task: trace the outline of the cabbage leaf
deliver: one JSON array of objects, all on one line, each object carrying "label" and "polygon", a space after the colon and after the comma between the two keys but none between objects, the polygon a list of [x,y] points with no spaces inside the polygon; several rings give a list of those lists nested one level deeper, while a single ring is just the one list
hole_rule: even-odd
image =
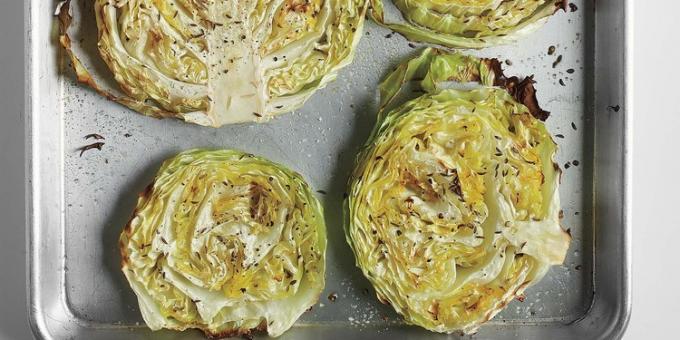
[{"label": "cabbage leaf", "polygon": [[568,0],[392,0],[406,22],[389,22],[386,18],[386,11],[382,0],[369,0],[371,7],[369,14],[371,18],[379,24],[403,35],[409,40],[436,44],[454,48],[480,48],[511,43],[515,41],[520,37],[530,34],[538,29],[559,9],[566,9]]},{"label": "cabbage leaf", "polygon": [[[379,300],[388,303],[410,323],[438,332],[475,332],[481,324],[490,319],[527,288],[541,279],[552,265],[562,264],[572,238],[560,225],[561,213],[558,189],[561,171],[554,161],[556,146],[541,119],[548,115],[537,106],[532,78],[505,77],[497,59],[482,59],[428,48],[419,56],[399,66],[380,86],[381,106],[373,133],[357,158],[357,164],[351,177],[346,204],[346,237],[355,255],[357,265],[375,288]],[[472,89],[445,88],[443,82],[476,83]],[[405,91],[414,79],[419,79],[419,91]],[[403,103],[405,92],[423,94]]]},{"label": "cabbage leaf", "polygon": [[218,127],[225,124],[269,120],[274,116],[299,108],[316,91],[335,79],[339,70],[351,62],[362,32],[367,6],[365,0],[224,0],[206,1],[184,0],[94,0],[98,34],[97,48],[125,95],[116,95],[102,88],[74,52],[68,30],[72,23],[70,0],[62,3],[58,10],[60,22],[60,42],[66,50],[79,81],[91,87],[108,98],[146,115],[157,117],[174,117],[200,125]]},{"label": "cabbage leaf", "polygon": [[197,328],[214,337],[246,335],[255,330],[267,331],[270,336],[278,336],[291,327],[301,314],[315,303],[324,287],[326,232],[321,206],[306,183],[299,174],[262,158],[232,150],[190,150],[166,161],[159,170],[155,180],[140,196],[132,218],[120,236],[120,249],[122,256],[122,270],[138,298],[141,312],[146,324],[153,330],[164,328],[179,330]]}]

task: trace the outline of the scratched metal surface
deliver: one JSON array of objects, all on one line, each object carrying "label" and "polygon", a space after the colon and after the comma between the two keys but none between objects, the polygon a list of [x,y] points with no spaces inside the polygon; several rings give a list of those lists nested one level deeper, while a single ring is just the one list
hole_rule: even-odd
[{"label": "scratched metal surface", "polygon": [[[31,150],[29,194],[31,201],[31,319],[36,336],[47,339],[76,338],[201,338],[198,332],[179,333],[165,332],[151,333],[144,328],[136,299],[120,271],[117,239],[136,202],[136,196],[152,179],[162,161],[182,150],[198,147],[241,149],[284,164],[302,173],[314,189],[327,192],[318,195],[325,207],[329,241],[326,289],[312,311],[305,314],[283,339],[343,338],[349,336],[384,338],[399,336],[403,338],[446,337],[403,325],[391,308],[381,305],[356,266],[341,229],[341,200],[357,148],[365,141],[375,119],[378,81],[397,63],[417,52],[401,36],[385,37],[388,32],[369,21],[354,63],[341,72],[337,80],[311,98],[303,108],[264,124],[241,124],[214,129],[191,125],[175,120],[159,120],[145,117],[108,101],[76,83],[53,39],[52,2],[33,0],[29,6],[31,21],[27,29],[32,46],[27,52],[32,61],[29,78],[31,115],[29,125]],[[554,15],[543,29],[513,45],[470,52],[477,55],[508,60],[506,75],[535,75],[539,100],[552,115],[547,124],[560,146],[558,161],[565,169],[560,191],[565,215],[564,222],[574,237],[565,265],[552,268],[543,281],[528,290],[525,302],[515,301],[477,334],[475,338],[574,338],[577,334],[599,339],[617,335],[628,316],[628,227],[626,221],[626,137],[628,112],[625,103],[625,6],[617,6],[618,1],[575,1],[578,11]],[[80,53],[99,79],[111,84],[111,77],[96,53],[96,30],[89,1],[80,1],[73,8],[78,25],[72,38],[85,48]],[[102,151],[90,150],[80,157],[77,149],[91,142],[83,137],[94,132],[106,138]],[[608,105],[621,105],[622,111],[607,110]],[[338,294],[335,303],[326,299],[330,293]],[[555,55],[548,55],[548,46],[556,46]],[[560,54],[563,60],[553,67],[553,63]],[[601,241],[603,235],[613,240]]]}]

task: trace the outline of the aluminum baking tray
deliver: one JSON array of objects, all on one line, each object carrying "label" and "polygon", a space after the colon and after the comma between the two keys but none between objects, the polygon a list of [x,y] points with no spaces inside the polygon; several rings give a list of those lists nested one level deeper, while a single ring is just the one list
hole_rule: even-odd
[{"label": "aluminum baking tray", "polygon": [[[305,314],[282,339],[418,339],[469,338],[461,335],[441,335],[403,324],[391,308],[381,305],[355,264],[341,227],[341,200],[357,148],[365,141],[374,122],[377,97],[376,85],[391,67],[417,52],[399,35],[387,38],[388,31],[369,22],[354,63],[340,73],[339,79],[317,94],[301,109],[264,124],[246,124],[213,129],[145,117],[111,103],[76,83],[56,42],[56,27],[53,13],[57,1],[33,0],[27,2],[27,114],[29,257],[30,322],[37,338],[50,339],[201,339],[200,332],[150,332],[143,324],[135,296],[120,272],[117,239],[135,204],[136,196],[152,179],[162,160],[182,150],[196,147],[235,148],[255,153],[292,167],[303,174],[320,194],[325,209],[329,233],[327,287],[315,309]],[[514,45],[471,52],[478,55],[508,59],[507,74],[535,75],[540,103],[553,113],[547,126],[558,138],[560,164],[570,163],[564,174],[561,192],[566,224],[574,237],[565,265],[553,268],[542,282],[528,290],[525,302],[515,301],[471,339],[618,339],[625,329],[630,311],[630,236],[631,0],[576,0],[578,11],[554,15],[543,29]],[[87,13],[72,36],[85,47],[86,61],[105,79],[108,73],[96,54],[94,21],[90,1],[78,0],[73,7],[76,13]],[[76,149],[88,143],[82,137],[95,132],[106,137],[105,146],[79,157]],[[338,294],[335,303],[326,299],[330,293]],[[556,46],[555,55],[547,54],[548,46]],[[562,62],[552,67],[558,55],[562,55]]]}]

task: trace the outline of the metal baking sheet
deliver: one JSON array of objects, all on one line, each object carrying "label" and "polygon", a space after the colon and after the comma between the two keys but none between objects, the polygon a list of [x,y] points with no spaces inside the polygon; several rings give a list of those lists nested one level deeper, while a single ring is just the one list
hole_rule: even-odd
[{"label": "metal baking sheet", "polygon": [[[52,16],[57,1],[27,1],[27,111],[29,251],[30,322],[38,339],[201,339],[200,332],[150,332],[143,324],[135,296],[120,272],[117,239],[135,204],[136,196],[152,179],[161,162],[181,150],[198,147],[242,149],[281,162],[302,173],[314,188],[328,193],[319,197],[325,206],[329,240],[326,290],[311,312],[306,313],[282,339],[342,339],[350,337],[377,339],[467,338],[484,339],[608,339],[622,336],[630,310],[629,135],[631,111],[630,84],[630,0],[576,0],[577,11],[557,14],[540,31],[513,45],[470,52],[479,55],[510,60],[506,74],[535,75],[540,103],[553,114],[547,123],[559,144],[559,164],[571,163],[563,177],[561,192],[566,224],[574,237],[565,265],[553,268],[544,280],[529,290],[525,302],[516,301],[473,336],[441,335],[403,324],[391,308],[381,305],[355,265],[341,228],[341,200],[357,148],[364,142],[374,123],[378,82],[394,65],[417,52],[408,42],[369,21],[354,63],[341,72],[337,80],[316,94],[302,109],[264,124],[234,125],[216,129],[145,117],[112,103],[76,83],[56,42],[56,25]],[[77,0],[73,10],[86,14],[76,27],[73,38],[85,47],[86,61],[104,79],[111,78],[96,54],[96,34],[90,1]],[[79,155],[76,149],[89,143],[82,138],[91,132],[106,136],[105,147]],[[326,299],[330,293],[338,294],[335,303]],[[557,47],[554,55],[547,55],[549,45]],[[559,54],[563,61],[552,67]]]}]

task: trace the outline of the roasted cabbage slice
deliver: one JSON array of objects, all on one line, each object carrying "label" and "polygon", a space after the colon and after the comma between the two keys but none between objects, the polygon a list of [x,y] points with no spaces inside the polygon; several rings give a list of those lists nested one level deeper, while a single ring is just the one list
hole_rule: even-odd
[{"label": "roasted cabbage slice", "polygon": [[132,219],[121,234],[122,269],[136,295],[146,324],[153,330],[164,328],[179,330],[197,328],[214,337],[247,335],[254,330],[266,330],[270,336],[278,336],[291,327],[301,314],[316,302],[324,286],[326,234],[322,208],[300,175],[262,158],[230,150],[214,151],[194,150],[182,153],[163,164],[154,182],[140,196]]},{"label": "roasted cabbage slice", "polygon": [[367,6],[363,0],[95,0],[94,4],[99,34],[98,50],[126,95],[116,96],[99,86],[72,50],[68,30],[72,20],[69,10],[70,0],[62,4],[59,11],[61,33],[60,42],[66,49],[79,80],[107,97],[144,114],[157,117],[174,117],[202,125],[218,127],[224,124],[269,120],[272,116],[297,109],[316,91],[335,78],[339,70],[352,61],[355,48],[361,36]]},{"label": "roasted cabbage slice", "polygon": [[[381,85],[381,109],[375,129],[359,156],[350,183],[347,205],[346,237],[355,255],[357,264],[376,289],[378,299],[389,304],[409,322],[437,332],[473,332],[528,287],[542,278],[551,265],[562,264],[572,237],[560,227],[561,214],[558,188],[561,171],[553,161],[556,146],[543,123],[531,113],[544,117],[547,113],[537,108],[531,79],[508,78],[503,75],[496,59],[482,59],[428,49],[420,56],[398,67]],[[420,86],[425,95],[398,105],[401,92],[412,79],[422,79]],[[473,90],[439,89],[444,80],[459,82],[481,82]]]},{"label": "roasted cabbage slice", "polygon": [[392,0],[406,22],[402,23],[395,23],[387,21],[383,0],[369,0],[372,8],[368,13],[376,22],[406,36],[409,40],[432,43],[454,48],[482,48],[497,45],[512,43],[520,37],[536,30],[544,24],[550,16],[560,9],[566,9],[568,0]]}]

